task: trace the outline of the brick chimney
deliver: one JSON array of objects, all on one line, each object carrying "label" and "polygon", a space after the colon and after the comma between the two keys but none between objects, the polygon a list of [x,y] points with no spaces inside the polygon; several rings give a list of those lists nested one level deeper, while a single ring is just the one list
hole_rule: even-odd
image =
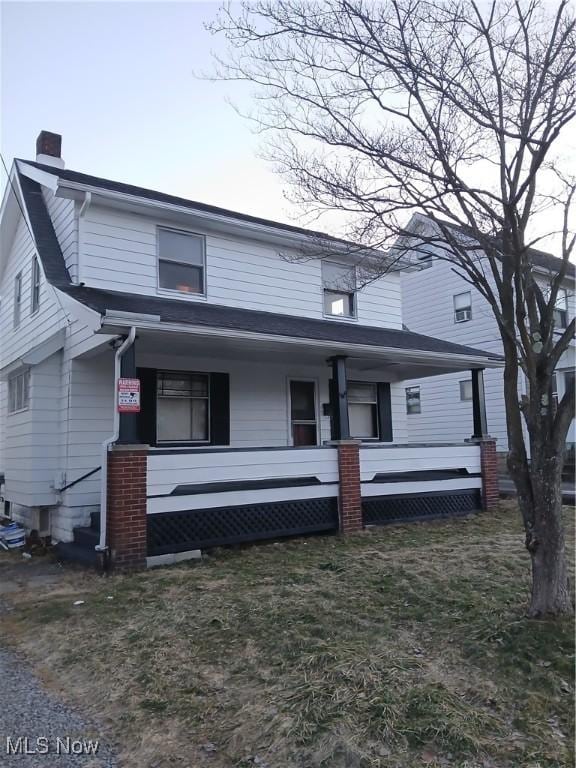
[{"label": "brick chimney", "polygon": [[36,143],[36,161],[45,165],[50,165],[59,168],[64,168],[65,164],[61,156],[61,151],[62,137],[58,134],[42,130],[38,136]]}]

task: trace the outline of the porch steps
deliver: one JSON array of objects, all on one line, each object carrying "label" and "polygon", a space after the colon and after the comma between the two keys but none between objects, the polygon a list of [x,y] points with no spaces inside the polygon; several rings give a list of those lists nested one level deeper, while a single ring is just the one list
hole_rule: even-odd
[{"label": "porch steps", "polygon": [[69,562],[74,562],[88,567],[99,568],[101,559],[99,553],[94,549],[99,541],[99,512],[93,512],[90,516],[91,521],[89,526],[81,526],[73,528],[73,534],[74,538],[72,542],[60,542],[55,546],[57,556],[59,560]]}]

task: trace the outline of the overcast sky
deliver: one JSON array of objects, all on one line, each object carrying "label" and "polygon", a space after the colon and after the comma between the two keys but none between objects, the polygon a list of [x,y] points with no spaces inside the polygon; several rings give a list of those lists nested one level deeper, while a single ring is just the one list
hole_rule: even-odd
[{"label": "overcast sky", "polygon": [[241,117],[237,116],[227,99],[243,102],[244,96],[232,85],[204,81],[193,74],[211,69],[210,51],[224,44],[205,30],[203,24],[215,16],[219,3],[169,2],[3,2],[1,6],[1,150],[8,165],[14,157],[35,159],[35,138],[43,128],[63,135],[63,156],[68,168],[151,188],[266,217],[288,221],[296,212],[283,197],[281,183],[265,161],[257,158],[259,140]]},{"label": "overcast sky", "polygon": [[[235,113],[229,100],[248,110],[250,97],[245,84],[213,83],[196,76],[212,68],[211,50],[223,53],[224,39],[206,32],[204,25],[216,16],[220,2],[55,2],[0,2],[0,109],[0,147],[8,166],[14,157],[35,159],[35,138],[43,128],[63,135],[63,156],[68,168],[146,187],[269,218],[308,225],[314,223],[298,217],[301,212],[284,199],[282,181],[267,162],[257,157],[260,138],[252,132],[251,125]],[[576,138],[565,136],[561,144],[566,153],[565,170],[576,171]],[[334,231],[339,218],[329,218],[319,227]],[[5,174],[0,170],[0,192],[5,187]],[[542,245],[554,249],[553,242]]]}]

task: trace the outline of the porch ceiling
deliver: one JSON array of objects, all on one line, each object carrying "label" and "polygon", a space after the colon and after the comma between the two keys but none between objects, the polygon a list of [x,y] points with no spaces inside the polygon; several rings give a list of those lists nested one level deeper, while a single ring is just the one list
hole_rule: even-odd
[{"label": "porch ceiling", "polygon": [[407,356],[405,350],[376,352],[370,350],[360,354],[358,349],[342,344],[337,350],[332,346],[312,346],[302,339],[289,344],[281,341],[206,336],[139,328],[137,332],[137,347],[139,355],[153,356],[172,355],[190,358],[197,357],[222,361],[229,360],[260,363],[264,362],[300,365],[323,366],[328,364],[328,359],[336,355],[345,355],[350,368],[359,371],[386,372],[386,378],[392,381],[440,375],[445,373],[468,370],[472,367],[470,361],[458,361],[446,359],[422,360],[416,351]]}]

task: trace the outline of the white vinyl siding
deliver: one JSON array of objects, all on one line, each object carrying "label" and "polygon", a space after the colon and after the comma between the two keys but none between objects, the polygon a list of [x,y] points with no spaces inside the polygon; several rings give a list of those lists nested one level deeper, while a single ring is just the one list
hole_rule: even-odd
[{"label": "white vinyl siding", "polygon": [[[289,258],[296,254],[263,243],[206,231],[197,233],[206,237],[206,298],[209,303],[323,319],[321,262],[317,260],[296,260]],[[157,227],[171,227],[168,222],[117,211],[93,204],[88,208],[82,227],[82,277],[88,286],[148,295],[158,295],[157,254]],[[400,277],[396,272],[372,283],[357,293],[357,315],[359,323],[381,327],[401,328]],[[188,298],[179,294],[183,300],[198,300],[194,295]]]}]

